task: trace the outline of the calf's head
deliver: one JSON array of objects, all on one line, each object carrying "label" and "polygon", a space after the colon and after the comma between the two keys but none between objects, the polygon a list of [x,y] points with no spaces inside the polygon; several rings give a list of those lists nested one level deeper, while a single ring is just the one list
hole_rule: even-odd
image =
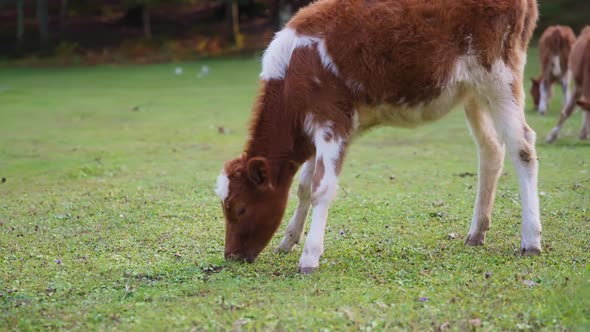
[{"label": "calf's head", "polygon": [[[226,162],[222,172],[217,179],[216,192],[220,199],[225,221],[225,259],[253,262],[259,254],[267,245],[280,224],[287,203],[288,191],[293,175],[296,169],[288,172],[281,172],[280,165],[271,165],[267,159],[261,157],[247,158],[243,156]],[[291,164],[288,168],[294,168]]]},{"label": "calf's head", "polygon": [[531,83],[530,93],[533,99],[534,107],[535,110],[538,109],[540,101],[540,84],[541,80],[536,78],[531,78]]}]

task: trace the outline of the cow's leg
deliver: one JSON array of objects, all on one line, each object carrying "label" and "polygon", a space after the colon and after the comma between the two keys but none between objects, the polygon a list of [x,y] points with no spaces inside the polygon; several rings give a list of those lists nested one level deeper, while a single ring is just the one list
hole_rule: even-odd
[{"label": "cow's leg", "polygon": [[319,261],[324,249],[324,236],[328,213],[329,206],[335,197],[338,186],[338,177],[343,160],[344,152],[346,145],[346,139],[335,136],[330,128],[318,128],[314,134],[314,141],[316,148],[316,153],[315,168],[312,179],[311,201],[313,206],[311,226],[305,242],[303,252],[300,259],[299,266],[300,273],[305,274],[311,273],[319,267]]},{"label": "cow's leg", "polygon": [[505,143],[518,177],[522,209],[521,244],[521,253],[525,255],[532,255],[541,253],[541,233],[542,229],[540,221],[538,189],[537,190],[538,162],[535,147],[535,133],[527,124],[524,115],[524,92],[522,86],[522,74],[515,73],[512,81],[501,83],[497,91],[498,95],[490,100],[490,108],[492,117],[494,121],[496,130]]},{"label": "cow's leg", "polygon": [[569,96],[565,106],[560,114],[560,118],[557,125],[555,126],[547,136],[546,139],[547,142],[550,143],[554,142],[557,138],[562,127],[566,120],[570,117],[574,110],[576,106],[576,101],[580,96],[580,92],[576,91]]},{"label": "cow's leg", "polygon": [[495,130],[493,121],[489,113],[484,109],[474,100],[470,100],[466,105],[465,110],[465,115],[475,141],[478,147],[479,166],[478,179],[478,191],[475,203],[471,227],[465,243],[469,245],[480,245],[484,243],[486,231],[489,229],[491,218],[491,213],[494,201],[497,182],[502,170],[504,158],[504,145],[500,140]]},{"label": "cow's leg", "polygon": [[548,105],[550,92],[549,89],[549,84],[550,84],[546,79],[542,79],[541,81],[540,88],[540,93],[539,112],[542,116],[546,113]]},{"label": "cow's leg", "polygon": [[560,81],[560,85],[562,89],[562,108],[565,107],[566,104],[569,97],[569,79],[568,77],[569,73],[562,77]]},{"label": "cow's leg", "polygon": [[314,169],[315,160],[310,158],[303,166],[300,175],[298,190],[298,202],[295,213],[287,227],[285,234],[276,251],[290,252],[295,244],[299,243],[302,237],[308,213],[311,203],[311,186]]},{"label": "cow's leg", "polygon": [[579,138],[583,140],[587,140],[590,133],[590,111],[583,111],[582,127]]}]

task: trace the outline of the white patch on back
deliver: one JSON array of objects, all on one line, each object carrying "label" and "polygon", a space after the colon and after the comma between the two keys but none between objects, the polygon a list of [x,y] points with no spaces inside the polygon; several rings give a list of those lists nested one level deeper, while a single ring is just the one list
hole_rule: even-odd
[{"label": "white patch on back", "polygon": [[316,37],[300,35],[292,28],[286,28],[276,33],[272,41],[264,53],[262,61],[262,71],[259,77],[264,80],[281,79],[285,77],[286,71],[290,63],[292,54],[295,49],[302,47],[307,47],[316,44],[321,61],[325,68],[338,75],[338,70],[332,59],[328,53],[323,39]]},{"label": "white patch on back", "polygon": [[222,202],[224,202],[228,196],[229,192],[229,179],[223,170],[220,175],[217,178],[215,192]]},{"label": "white patch on back", "polygon": [[562,71],[560,58],[558,55],[554,55],[552,59],[553,61],[552,72],[554,76],[559,77],[562,75],[563,71]]}]

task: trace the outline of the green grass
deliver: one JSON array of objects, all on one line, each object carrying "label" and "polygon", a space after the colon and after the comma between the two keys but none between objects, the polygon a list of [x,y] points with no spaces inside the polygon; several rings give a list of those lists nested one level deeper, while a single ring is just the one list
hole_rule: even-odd
[{"label": "green grass", "polygon": [[[477,171],[476,151],[460,109],[439,122],[415,130],[383,128],[363,136],[351,146],[340,182],[339,197],[331,208],[320,270],[307,277],[296,273],[301,246],[288,256],[273,253],[287,222],[254,264],[226,263],[223,259],[223,217],[212,187],[224,162],[242,152],[247,121],[257,87],[258,61],[252,58],[185,63],[183,76],[174,75],[175,64],[146,66],[0,70],[0,176],[7,180],[0,184],[0,330],[260,330],[482,330],[586,330],[590,328],[590,143],[578,141],[579,112],[568,122],[558,143],[549,146],[542,141],[558,115],[559,98],[554,99],[548,116],[542,117],[527,109],[527,118],[539,137],[541,212],[544,231],[542,256],[529,258],[519,256],[520,209],[516,176],[508,164],[499,184],[492,224],[485,247],[471,248],[462,244],[470,223],[477,178],[458,174]],[[537,58],[533,50],[527,76],[538,73]],[[203,79],[195,77],[203,64],[209,66],[211,74]],[[285,220],[291,216],[296,202],[293,188]],[[461,235],[456,239],[448,239],[449,232]],[[230,132],[218,133],[220,125]]]}]

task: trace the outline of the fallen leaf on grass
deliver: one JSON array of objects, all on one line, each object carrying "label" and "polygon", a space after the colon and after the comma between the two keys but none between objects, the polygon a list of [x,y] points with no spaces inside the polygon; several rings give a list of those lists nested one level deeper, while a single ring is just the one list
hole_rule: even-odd
[{"label": "fallen leaf on grass", "polygon": [[477,318],[473,319],[468,320],[469,325],[474,326],[472,327],[477,327],[481,326],[481,319]]},{"label": "fallen leaf on grass", "polygon": [[534,281],[530,280],[523,280],[523,283],[528,286],[531,287],[535,286],[538,284]]},{"label": "fallen leaf on grass", "polygon": [[446,321],[438,327],[436,328],[436,332],[441,332],[445,331],[449,329],[450,325],[449,321]]},{"label": "fallen leaf on grass", "polygon": [[451,233],[447,234],[447,237],[450,239],[455,239],[459,237],[460,236],[456,233]]},{"label": "fallen leaf on grass", "polygon": [[446,213],[441,211],[437,211],[439,212],[433,212],[429,214],[431,218],[432,217],[442,218],[446,216]]},{"label": "fallen leaf on grass", "polygon": [[354,316],[352,312],[347,308],[343,308],[342,311],[346,316],[348,320],[354,321]]},{"label": "fallen leaf on grass", "polygon": [[463,172],[458,174],[456,175],[463,178],[464,177],[473,177],[477,175],[476,173],[468,172]]}]

